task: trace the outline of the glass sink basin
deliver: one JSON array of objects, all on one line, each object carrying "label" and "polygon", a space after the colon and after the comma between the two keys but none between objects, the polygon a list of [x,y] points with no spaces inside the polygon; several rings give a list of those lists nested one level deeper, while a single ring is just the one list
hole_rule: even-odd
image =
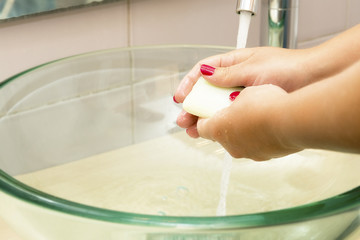
[{"label": "glass sink basin", "polygon": [[176,116],[181,110],[181,105],[173,103],[172,97],[178,83],[197,61],[209,56],[230,51],[230,48],[206,46],[154,46],[148,47],[113,49],[74,56],[44,64],[23,72],[0,83],[0,216],[25,239],[40,240],[87,239],[131,240],[190,239],[355,239],[360,236],[360,173],[360,155],[316,150],[309,150],[266,162],[257,162],[247,159],[234,159],[227,199],[227,216],[215,217],[219,197],[221,173],[225,151],[216,143],[202,139],[191,139],[175,123]]}]

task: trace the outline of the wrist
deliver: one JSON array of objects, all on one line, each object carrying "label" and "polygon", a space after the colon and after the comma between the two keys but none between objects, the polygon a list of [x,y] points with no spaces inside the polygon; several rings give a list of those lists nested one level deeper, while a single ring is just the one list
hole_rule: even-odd
[{"label": "wrist", "polygon": [[304,86],[321,80],[333,74],[335,70],[330,56],[328,54],[326,47],[321,45],[307,49],[301,51],[302,56],[300,64],[301,68],[305,75],[305,80],[306,84]]},{"label": "wrist", "polygon": [[282,98],[272,107],[272,111],[271,116],[269,119],[269,128],[273,135],[275,140],[279,147],[289,152],[296,152],[304,149],[305,148],[301,142],[298,129],[299,126],[293,118],[294,116],[291,110],[295,110],[291,105],[292,93],[286,95]]}]

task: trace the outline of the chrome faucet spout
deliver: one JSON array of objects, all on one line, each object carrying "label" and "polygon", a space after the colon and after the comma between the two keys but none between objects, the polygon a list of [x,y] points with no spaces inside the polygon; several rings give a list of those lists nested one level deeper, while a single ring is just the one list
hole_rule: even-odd
[{"label": "chrome faucet spout", "polygon": [[254,15],[256,12],[256,6],[257,0],[238,0],[237,2],[236,11],[239,15],[241,12],[241,11],[245,11],[250,12]]},{"label": "chrome faucet spout", "polygon": [[260,44],[263,46],[270,46],[288,48],[296,48],[297,46],[298,13],[299,4],[299,0],[237,0],[236,12],[240,14],[243,11],[251,12],[253,15],[256,14],[258,2],[261,2],[261,22]]}]

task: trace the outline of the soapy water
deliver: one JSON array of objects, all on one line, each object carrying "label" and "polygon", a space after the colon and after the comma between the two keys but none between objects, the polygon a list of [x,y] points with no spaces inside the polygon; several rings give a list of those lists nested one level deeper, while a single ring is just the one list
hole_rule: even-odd
[{"label": "soapy water", "polygon": [[[175,191],[171,191],[166,194],[168,195],[163,195],[161,198],[164,203],[165,204],[169,204],[166,202],[170,201],[170,202],[175,200],[177,201],[181,201],[185,199],[183,198],[187,198],[190,193],[188,188],[185,186],[177,186],[175,189]],[[163,210],[158,210],[156,215],[165,216],[167,215],[167,212]]]},{"label": "soapy water", "polygon": [[[216,214],[218,216],[225,216],[226,214],[226,208],[227,192],[230,179],[232,164],[233,159],[232,158],[230,154],[226,152],[224,158],[224,160],[220,186],[220,196]],[[248,34],[252,13],[250,12],[244,11],[239,14],[239,24],[237,40],[237,44],[236,48],[238,49],[247,47],[246,46],[246,45]]]},{"label": "soapy water", "polygon": [[300,205],[324,199],[354,188],[360,185],[360,178],[358,171],[360,164],[360,156],[356,155],[332,152],[309,150],[281,158],[263,162],[255,162],[251,160],[233,160],[229,155],[225,157],[230,164],[224,163],[224,149],[218,144],[209,140],[189,138],[185,132],[181,132],[157,138],[69,163],[18,176],[17,179],[39,190],[61,198],[87,205],[101,208],[134,213],[168,216],[214,216],[219,202],[220,179],[222,172],[230,174],[231,169],[231,181],[222,180],[224,194],[228,190],[226,197],[226,215],[233,215],[272,211]]}]

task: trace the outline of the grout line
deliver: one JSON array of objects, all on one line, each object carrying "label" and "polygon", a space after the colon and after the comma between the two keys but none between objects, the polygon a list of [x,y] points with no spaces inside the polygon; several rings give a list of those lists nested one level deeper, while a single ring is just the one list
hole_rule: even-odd
[{"label": "grout line", "polygon": [[346,29],[349,28],[350,23],[349,18],[349,14],[350,0],[347,0],[346,3],[346,11],[345,18],[346,16],[345,23],[345,27]]},{"label": "grout line", "polygon": [[131,12],[131,0],[127,0],[127,32],[128,34],[127,39],[127,43],[128,47],[132,46],[132,29]]},{"label": "grout line", "polygon": [[343,32],[341,31],[337,32],[336,32],[326,35],[325,35],[311,39],[305,40],[297,43],[298,47],[302,45],[315,44],[313,43],[320,42],[318,43],[324,42],[332,38],[341,33]]},{"label": "grout line", "polygon": [[[135,133],[136,135],[136,128],[134,118],[135,120],[135,111],[134,92],[135,72],[134,65],[135,67],[134,56],[134,50],[131,50],[129,54],[130,67],[131,71],[131,77],[130,82],[131,80],[130,88],[131,104],[130,102],[131,108],[131,120],[132,118],[131,125],[131,142],[134,144],[136,140]],[[132,23],[131,4],[131,0],[127,0],[127,33],[128,31],[127,43],[128,47],[132,47]]]}]

